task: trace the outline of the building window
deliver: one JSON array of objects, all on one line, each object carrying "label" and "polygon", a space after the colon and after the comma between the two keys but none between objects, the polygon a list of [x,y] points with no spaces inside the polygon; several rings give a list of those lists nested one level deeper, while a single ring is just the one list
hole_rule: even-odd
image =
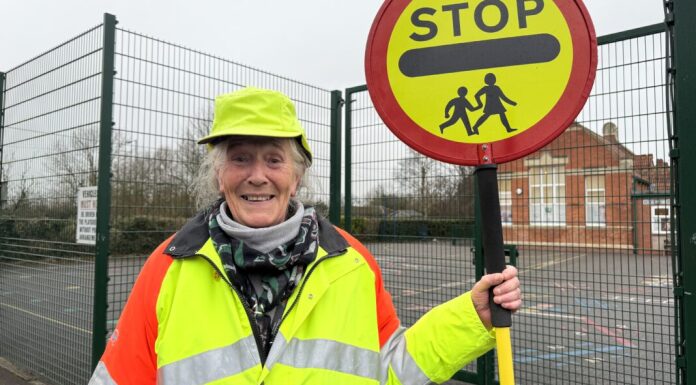
[{"label": "building window", "polygon": [[670,209],[668,205],[656,205],[651,207],[651,226],[652,234],[660,235],[669,234],[670,230]]},{"label": "building window", "polygon": [[599,226],[601,227],[606,226],[606,219],[605,215],[606,211],[605,188],[605,180],[604,175],[586,176],[585,179],[585,203],[586,227]]},{"label": "building window", "polygon": [[530,183],[529,193],[530,197],[530,225],[553,226],[565,226],[566,219],[565,200],[565,178],[562,167],[535,167],[530,169],[531,174],[529,179]]},{"label": "building window", "polygon": [[512,204],[511,179],[499,179],[498,182],[499,198],[500,202],[501,218],[502,225],[512,225]]}]

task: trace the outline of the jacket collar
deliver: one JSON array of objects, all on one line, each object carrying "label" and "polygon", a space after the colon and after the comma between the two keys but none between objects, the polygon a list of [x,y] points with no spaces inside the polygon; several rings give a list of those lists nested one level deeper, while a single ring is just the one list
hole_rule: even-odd
[{"label": "jacket collar", "polygon": [[[176,259],[183,258],[195,255],[203,246],[209,238],[208,223],[206,219],[209,213],[207,209],[198,213],[192,218],[177,232],[172,240],[165,249],[165,253]],[[319,226],[319,245],[329,254],[340,252],[346,250],[350,244],[340,235],[329,221],[322,217],[318,216]]]}]

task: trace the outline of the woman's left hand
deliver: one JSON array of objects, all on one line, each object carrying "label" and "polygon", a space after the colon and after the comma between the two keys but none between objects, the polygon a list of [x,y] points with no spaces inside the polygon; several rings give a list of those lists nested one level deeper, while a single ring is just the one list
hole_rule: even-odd
[{"label": "woman's left hand", "polygon": [[517,277],[517,269],[512,266],[507,266],[503,272],[490,274],[483,276],[474,286],[471,291],[471,297],[475,308],[482,322],[487,329],[492,328],[491,319],[491,311],[489,305],[489,289],[493,286],[493,301],[505,309],[515,312],[520,308],[522,303],[521,296],[520,283]]}]

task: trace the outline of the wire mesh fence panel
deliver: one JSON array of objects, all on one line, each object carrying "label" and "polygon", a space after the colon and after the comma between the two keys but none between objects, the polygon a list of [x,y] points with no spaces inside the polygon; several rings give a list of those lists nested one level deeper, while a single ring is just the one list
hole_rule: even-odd
[{"label": "wire mesh fence panel", "polygon": [[[144,260],[158,245],[181,227],[196,211],[197,202],[191,186],[196,180],[199,165],[206,153],[206,147],[195,142],[208,133],[213,116],[213,104],[215,96],[249,86],[272,89],[286,93],[295,103],[298,116],[307,134],[314,156],[307,187],[301,197],[305,204],[314,204],[323,215],[328,213],[329,191],[331,92],[218,57],[123,29],[117,29],[115,64],[117,72],[114,85],[114,119],[112,169],[111,245],[108,328],[112,329]],[[207,205],[213,202],[205,201],[199,204]]]},{"label": "wire mesh fence panel", "polygon": [[672,263],[668,249],[670,181],[668,134],[666,127],[665,35],[659,33],[602,44],[599,49],[599,64],[595,85],[589,100],[575,123],[561,136],[534,156],[506,165],[504,174],[510,185],[512,219],[505,235],[509,242],[527,246],[520,263],[521,276],[527,290],[526,305],[517,320],[516,344],[526,349],[517,357],[520,376],[531,383],[554,383],[553,378],[563,378],[569,383],[663,384],[676,382],[674,359],[674,306],[672,288]]},{"label": "wire mesh fence panel", "polygon": [[[472,286],[475,276],[473,246],[474,216],[473,168],[445,164],[420,155],[407,147],[386,128],[374,109],[367,91],[345,95],[351,108],[350,117],[351,125],[347,129],[350,136],[350,171],[351,175],[350,190],[350,231],[368,247],[380,265],[386,287],[391,294],[402,324],[409,327],[429,309],[466,291]],[[468,369],[476,368],[474,363]]]},{"label": "wire mesh fence panel", "polygon": [[[86,383],[89,377],[92,334],[92,314],[94,263],[94,238],[88,239],[94,225],[93,218],[78,219],[77,194],[80,187],[95,186],[98,175],[99,123],[103,28],[99,26],[24,63],[7,72],[3,97],[4,111],[0,188],[0,355],[16,365],[37,375],[48,384],[71,384]],[[78,239],[81,225],[83,237]]]},{"label": "wire mesh fence panel", "polygon": [[[621,38],[601,40],[596,81],[591,96],[578,118],[561,136],[539,151],[522,159],[498,166],[501,213],[505,243],[517,245],[522,252],[518,262],[525,300],[524,308],[514,317],[513,344],[517,384],[589,384],[608,383],[631,384],[675,383],[675,329],[670,242],[670,187],[669,136],[666,125],[665,35],[651,27],[627,33]],[[351,219],[353,232],[367,243],[379,260],[403,322],[408,325],[433,306],[469,288],[475,275],[469,250],[473,233],[473,201],[471,171],[427,159],[406,148],[386,129],[373,108],[366,91],[353,94],[351,121]],[[491,119],[479,129],[494,129],[497,122]]]},{"label": "wire mesh fence panel", "polygon": [[665,34],[653,33],[646,36],[607,41],[599,47],[599,63],[595,85],[589,100],[577,120],[564,134],[534,157],[509,168],[512,187],[527,190],[513,199],[513,225],[506,234],[510,242],[529,245],[528,258],[521,258],[522,276],[526,286],[535,291],[519,319],[521,326],[542,321],[549,326],[518,340],[527,348],[519,370],[534,383],[550,383],[545,376],[550,375],[580,383],[662,384],[676,382],[674,359],[674,306],[672,288],[672,262],[669,249],[669,202],[670,196],[669,135],[666,126]]},{"label": "wire mesh fence panel", "polygon": [[[506,243],[518,245],[522,253],[518,262],[525,295],[525,307],[516,315],[512,334],[518,384],[658,384],[675,382],[675,313],[672,286],[669,136],[665,122],[665,35],[644,30],[630,37],[602,40],[596,83],[589,100],[576,122],[556,140],[530,157],[499,166],[500,209]],[[4,112],[0,155],[0,356],[54,384],[86,383],[90,373],[95,249],[80,223],[77,195],[86,187],[97,186],[103,27],[99,26],[7,72],[2,97]],[[218,57],[117,28],[112,139],[111,234],[108,330],[112,330],[145,257],[195,213],[197,204],[190,188],[206,149],[194,143],[209,130],[214,96],[250,85],[283,91],[294,101],[314,153],[310,187],[301,198],[326,215],[329,199],[331,92]],[[430,308],[469,289],[475,280],[474,252],[476,228],[472,169],[435,162],[412,151],[389,132],[376,114],[366,91],[350,94],[349,169],[352,176],[348,206],[350,229],[375,255],[404,325],[411,325]],[[464,369],[475,372],[475,363]]]}]

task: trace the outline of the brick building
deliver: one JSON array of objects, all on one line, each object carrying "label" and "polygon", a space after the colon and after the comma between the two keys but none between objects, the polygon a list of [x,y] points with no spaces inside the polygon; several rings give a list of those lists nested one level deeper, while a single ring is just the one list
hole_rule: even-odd
[{"label": "brick building", "polygon": [[636,155],[618,141],[618,127],[612,123],[604,124],[602,136],[575,122],[556,139],[532,155],[499,166],[499,186],[504,237],[506,243],[535,246],[560,246],[623,249],[641,253],[663,249],[669,233],[669,165],[659,158],[655,164],[652,155]]}]

